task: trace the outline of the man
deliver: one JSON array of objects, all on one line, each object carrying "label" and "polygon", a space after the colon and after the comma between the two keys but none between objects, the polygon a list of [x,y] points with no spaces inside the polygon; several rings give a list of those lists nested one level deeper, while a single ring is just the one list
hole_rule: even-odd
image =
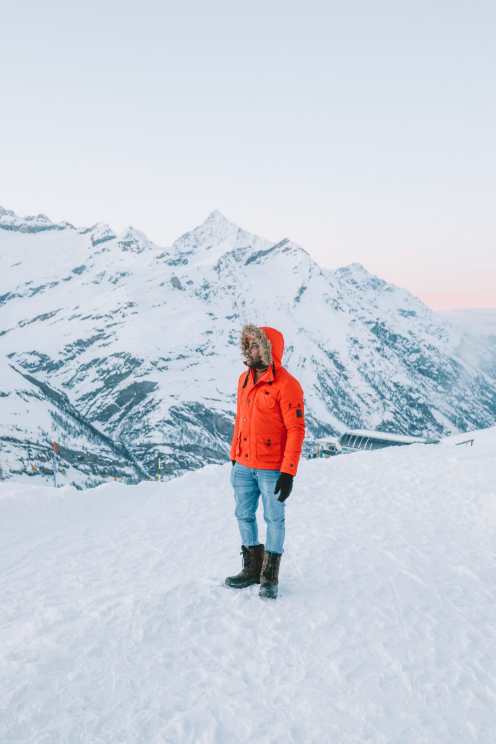
[{"label": "man", "polygon": [[[236,418],[230,453],[232,463],[231,482],[234,489],[237,518],[242,542],[243,567],[240,573],[226,578],[225,583],[232,588],[241,588],[260,583],[260,597],[277,598],[279,569],[285,534],[285,502],[292,490],[293,478],[296,474],[305,432],[303,392],[300,384],[282,365],[284,338],[281,332],[271,327],[246,325],[241,332],[241,349],[248,371],[242,373],[238,381]],[[260,494],[262,498],[266,531],[266,545],[259,544],[256,514]]]}]

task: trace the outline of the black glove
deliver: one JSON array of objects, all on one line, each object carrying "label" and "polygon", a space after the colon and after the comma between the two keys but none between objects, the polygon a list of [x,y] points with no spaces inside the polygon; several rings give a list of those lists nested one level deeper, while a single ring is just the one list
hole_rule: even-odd
[{"label": "black glove", "polygon": [[289,496],[291,492],[293,484],[293,476],[289,474],[281,472],[279,477],[276,483],[274,494],[277,494],[280,490],[280,494],[278,498],[279,502],[284,502]]},{"label": "black glove", "polygon": [[236,462],[236,460],[231,460],[232,464],[232,466],[234,466]]}]

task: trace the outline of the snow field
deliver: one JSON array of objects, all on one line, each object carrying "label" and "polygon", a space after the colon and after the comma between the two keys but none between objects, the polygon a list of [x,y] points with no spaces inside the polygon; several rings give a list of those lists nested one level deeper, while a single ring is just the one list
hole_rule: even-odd
[{"label": "snow field", "polygon": [[128,487],[113,483],[83,492],[9,482],[0,484],[0,635],[0,741],[4,744],[149,744],[227,744],[257,741],[267,744],[468,744],[492,744],[496,739],[496,566],[496,428],[477,437],[473,447],[417,445],[302,462],[287,508],[286,550],[281,562],[279,598],[274,602],[259,600],[257,586],[238,591],[223,587],[224,576],[240,569],[239,542],[228,466],[209,466],[172,481]]}]

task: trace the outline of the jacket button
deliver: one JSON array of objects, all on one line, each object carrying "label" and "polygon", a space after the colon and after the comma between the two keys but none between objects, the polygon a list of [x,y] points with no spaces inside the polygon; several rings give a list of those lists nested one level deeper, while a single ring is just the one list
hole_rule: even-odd
[{"label": "jacket button", "polygon": [[244,441],[247,441],[247,437],[244,437]]}]

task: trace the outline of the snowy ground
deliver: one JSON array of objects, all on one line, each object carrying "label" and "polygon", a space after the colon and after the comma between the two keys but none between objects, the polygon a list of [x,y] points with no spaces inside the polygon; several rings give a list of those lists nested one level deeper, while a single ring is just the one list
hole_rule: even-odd
[{"label": "snowy ground", "polygon": [[287,543],[281,566],[280,596],[274,603],[258,599],[256,587],[236,592],[222,586],[225,575],[239,569],[240,559],[228,467],[212,466],[167,483],[146,483],[136,487],[111,484],[84,492],[3,482],[0,489],[0,689],[0,744],[160,744],[231,744],[257,741],[266,744],[494,744],[496,737],[496,428],[477,434],[474,446],[412,446],[303,462],[287,507]]}]

